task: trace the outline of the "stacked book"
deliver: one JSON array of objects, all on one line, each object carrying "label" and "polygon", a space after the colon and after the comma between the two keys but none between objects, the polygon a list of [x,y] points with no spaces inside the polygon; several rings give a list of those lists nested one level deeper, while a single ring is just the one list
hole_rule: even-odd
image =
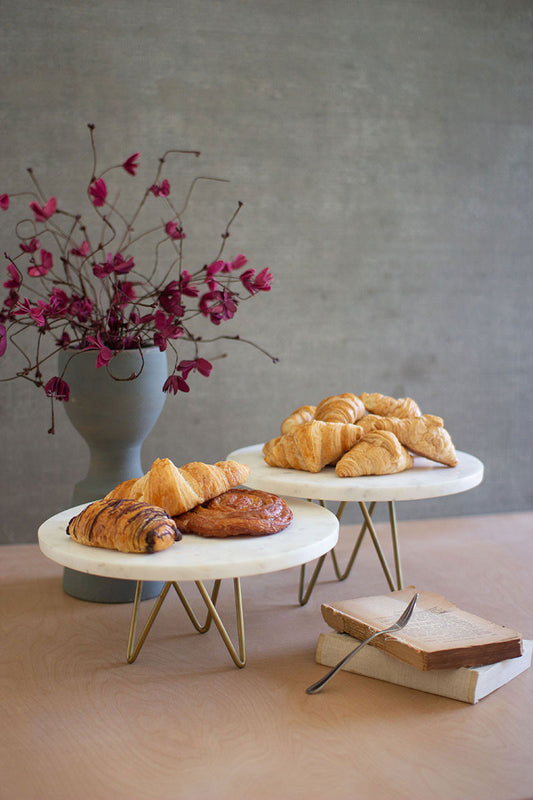
[{"label": "stacked book", "polygon": [[403,630],[377,637],[344,665],[343,670],[470,703],[475,703],[526,670],[531,665],[533,642],[526,640],[517,632],[464,611],[438,594],[409,588],[384,595],[363,598],[322,605],[322,617],[333,630],[319,635],[315,661],[326,666],[334,666],[361,641],[392,624],[400,615],[416,590],[420,593],[413,615]]}]

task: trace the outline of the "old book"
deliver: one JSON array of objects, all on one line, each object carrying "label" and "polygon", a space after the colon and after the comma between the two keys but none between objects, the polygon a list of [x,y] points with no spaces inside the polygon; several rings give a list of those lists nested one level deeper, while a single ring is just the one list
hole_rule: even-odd
[{"label": "old book", "polygon": [[[421,670],[446,669],[465,666],[479,666],[522,656],[522,638],[520,633],[462,610],[439,594],[419,590],[419,597],[413,614],[405,629],[378,637],[369,645],[383,650],[396,658]],[[414,586],[384,595],[367,597],[321,605],[324,621],[337,631],[346,633],[362,641],[375,632],[389,627],[400,615],[415,591]]]},{"label": "old book", "polygon": [[[467,703],[474,704],[499,688],[531,666],[533,641],[523,640],[523,654],[518,657],[483,666],[421,671],[410,665],[401,662],[381,650],[368,646],[358,652],[342,669],[354,673],[425,692],[450,698]],[[335,665],[357,645],[357,641],[348,634],[335,632],[320,633],[316,653],[316,662],[330,668]]]}]

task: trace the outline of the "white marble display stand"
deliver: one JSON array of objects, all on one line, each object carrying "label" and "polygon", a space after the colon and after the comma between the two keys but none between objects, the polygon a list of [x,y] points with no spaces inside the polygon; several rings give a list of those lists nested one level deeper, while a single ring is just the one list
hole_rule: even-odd
[{"label": "white marble display stand", "polygon": [[[335,515],[326,509],[304,500],[287,498],[294,519],[287,528],[274,535],[254,537],[235,536],[224,539],[206,538],[185,534],[181,540],[165,550],[151,554],[132,554],[82,545],[70,539],[66,532],[68,521],[83,509],[86,504],[60,512],[43,523],[38,530],[39,547],[45,556],[66,567],[90,574],[137,581],[137,589],[133,607],[127,654],[128,663],[134,662],[170,588],[174,587],[192,622],[199,632],[206,632],[214,621],[236,665],[242,667],[246,663],[240,578],[284,569],[304,564],[325,554],[334,547],[338,539],[339,524]],[[239,653],[233,645],[215,607],[221,580],[227,578],[233,578],[239,637]],[[142,584],[146,580],[164,582],[164,587],[135,646],[134,641]],[[194,581],[208,609],[207,619],[203,625],[198,622],[177,581]],[[211,595],[206,591],[203,580],[215,580]]]},{"label": "white marble display stand", "polygon": [[[457,452],[459,464],[452,468],[415,456],[414,467],[396,474],[350,478],[341,478],[337,476],[333,467],[327,467],[318,473],[311,473],[300,470],[273,467],[265,463],[262,452],[263,444],[256,444],[232,451],[226,458],[248,465],[251,472],[245,484],[249,487],[279,494],[322,501],[336,501],[340,503],[337,515],[339,520],[347,502],[358,502],[364,521],[346,569],[342,573],[339,568],[334,547],[331,552],[338,580],[343,580],[348,576],[366,530],[370,533],[379,559],[389,586],[393,590],[403,585],[394,503],[398,501],[426,499],[455,494],[471,489],[482,482],[484,469],[482,462],[474,456],[461,451]],[[372,521],[372,515],[378,502],[388,502],[396,575],[395,585]],[[307,602],[327,554],[323,554],[308,585],[307,593],[303,593],[305,566],[302,566],[300,585],[300,604]]]}]

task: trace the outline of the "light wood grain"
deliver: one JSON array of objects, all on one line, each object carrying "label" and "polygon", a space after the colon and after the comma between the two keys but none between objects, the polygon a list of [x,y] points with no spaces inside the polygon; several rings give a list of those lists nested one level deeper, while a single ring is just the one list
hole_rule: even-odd
[{"label": "light wood grain", "polygon": [[[0,549],[0,583],[1,637],[0,684],[2,743],[0,750],[0,798],[14,800],[109,800],[197,800],[355,798],[359,800],[516,800],[533,796],[533,669],[473,706],[349,674],[341,674],[321,693],[312,697],[303,690],[324,672],[313,660],[318,633],[325,629],[320,613],[320,603],[388,590],[371,543],[366,541],[347,581],[335,582],[329,557],[307,607],[297,605],[298,569],[243,580],[248,665],[236,670],[215,629],[202,636],[194,631],[176,597],[170,593],[137,661],[131,666],[124,661],[131,605],[110,606],[85,603],[62,594],[60,567],[43,557],[36,545],[5,546]],[[533,639],[531,568],[533,564],[533,513],[399,523],[404,582],[442,593],[468,610],[519,630]],[[233,596],[231,582],[224,582],[218,606],[233,633]],[[342,564],[351,550],[353,529],[343,529],[338,551]],[[190,596],[200,611],[194,585],[186,584]],[[146,617],[152,601],[141,604]]]}]

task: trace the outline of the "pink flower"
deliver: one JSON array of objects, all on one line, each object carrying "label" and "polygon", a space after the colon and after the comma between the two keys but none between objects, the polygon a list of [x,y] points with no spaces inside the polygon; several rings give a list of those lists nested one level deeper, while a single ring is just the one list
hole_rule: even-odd
[{"label": "pink flower", "polygon": [[40,244],[38,238],[32,238],[28,244],[20,243],[20,249],[24,252],[29,253],[33,253],[39,248]]},{"label": "pink flower", "polygon": [[94,207],[100,207],[104,205],[106,200],[107,194],[107,187],[105,181],[101,178],[94,180],[89,187],[89,193],[91,197]]},{"label": "pink flower", "polygon": [[196,370],[204,376],[208,377],[212,370],[212,364],[204,358],[198,358],[193,360],[184,360],[179,363],[178,368],[182,373],[184,379],[186,379],[192,370]]},{"label": "pink flower", "polygon": [[0,195],[0,209],[5,210],[9,209],[10,200],[9,195],[4,193],[4,194]]},{"label": "pink flower", "polygon": [[195,285],[190,283],[192,276],[185,268],[182,272],[179,284],[182,294],[192,297],[197,297],[199,293],[199,288]]},{"label": "pink flower", "polygon": [[165,227],[165,231],[170,238],[174,240],[180,240],[185,238],[186,236],[181,227],[174,221],[168,221]]},{"label": "pink flower", "polygon": [[202,314],[209,317],[211,322],[216,325],[219,325],[221,321],[231,319],[235,314],[237,310],[237,303],[228,291],[212,291],[203,295],[199,303],[199,307]]},{"label": "pink flower", "polygon": [[0,324],[0,358],[4,355],[7,345],[7,334],[5,326],[6,325]]},{"label": "pink flower", "polygon": [[273,277],[268,268],[265,268],[255,277],[255,269],[246,270],[240,277],[241,280],[246,289],[253,295],[260,291],[270,291]]},{"label": "pink flower", "polygon": [[29,204],[30,209],[34,212],[35,221],[40,222],[44,222],[50,218],[56,211],[57,207],[57,202],[55,197],[51,197],[42,208],[37,202],[33,201]]},{"label": "pink flower", "polygon": [[154,319],[157,331],[154,335],[154,343],[162,351],[167,350],[167,339],[177,339],[183,335],[183,329],[178,325],[174,323],[172,317],[165,315],[163,311],[158,310],[155,314]]},{"label": "pink flower", "polygon": [[13,289],[17,289],[21,285],[22,281],[22,277],[18,270],[12,263],[7,265],[7,269],[10,275],[11,275],[11,279],[4,282],[3,285],[6,288]]},{"label": "pink flower", "polygon": [[69,308],[69,314],[73,315],[81,322],[85,322],[90,318],[93,307],[92,301],[86,297],[81,297],[77,295],[73,295]]},{"label": "pink flower", "polygon": [[71,254],[76,256],[83,257],[87,256],[90,252],[90,246],[88,241],[84,240],[80,247],[71,249]]},{"label": "pink flower", "polygon": [[137,298],[133,283],[129,281],[117,281],[115,288],[115,292],[113,301],[121,307],[123,307],[130,303],[133,303]]},{"label": "pink flower", "polygon": [[112,273],[123,274],[127,273],[132,269],[135,264],[133,258],[131,257],[127,260],[125,260],[121,253],[108,253],[106,262],[102,264],[95,264],[93,267],[93,274],[98,278],[103,279]]},{"label": "pink flower", "polygon": [[236,270],[241,268],[247,264],[248,260],[246,256],[242,254],[240,254],[231,262],[232,270]]},{"label": "pink flower", "polygon": [[159,197],[168,197],[170,193],[170,185],[168,180],[164,179],[160,184],[154,184],[150,187],[150,191],[152,192],[154,196]]},{"label": "pink flower", "polygon": [[171,281],[164,289],[159,298],[159,303],[166,312],[175,316],[183,316],[185,313],[185,308],[181,303],[181,294],[178,281]]},{"label": "pink flower", "polygon": [[29,315],[38,327],[44,327],[45,323],[44,313],[46,309],[46,304],[42,301],[38,301],[37,306],[32,307],[27,297],[21,302],[17,302],[18,309],[13,313],[16,315]]},{"label": "pink flower", "polygon": [[44,388],[46,396],[54,399],[60,401],[68,402],[70,393],[69,385],[63,380],[57,376],[50,379],[46,384]]},{"label": "pink flower", "polygon": [[32,277],[41,277],[46,275],[53,267],[53,257],[51,253],[43,249],[40,250],[41,264],[35,264],[27,269],[27,273]]},{"label": "pink flower", "polygon": [[129,157],[122,165],[125,171],[131,175],[135,176],[138,168],[139,164],[138,160],[140,155],[139,153],[135,153]]},{"label": "pink flower", "polygon": [[69,306],[69,298],[66,292],[58,287],[54,287],[47,306],[47,311],[53,316],[63,315]]},{"label": "pink flower", "polygon": [[169,393],[170,392],[176,395],[178,391],[189,392],[190,388],[186,382],[181,376],[174,374],[167,378],[163,386],[163,392]]},{"label": "pink flower", "polygon": [[96,367],[99,368],[108,364],[113,357],[112,351],[102,341],[100,332],[99,331],[96,337],[87,337],[87,341],[94,346],[87,349],[98,349],[98,353],[96,363]]},{"label": "pink flower", "polygon": [[206,270],[206,274],[209,278],[216,274],[223,271],[227,263],[222,260],[218,260],[207,266]]},{"label": "pink flower", "polygon": [[56,343],[59,347],[63,348],[67,348],[69,345],[71,341],[69,334],[65,331],[64,331],[61,336],[57,340],[56,338]]}]

